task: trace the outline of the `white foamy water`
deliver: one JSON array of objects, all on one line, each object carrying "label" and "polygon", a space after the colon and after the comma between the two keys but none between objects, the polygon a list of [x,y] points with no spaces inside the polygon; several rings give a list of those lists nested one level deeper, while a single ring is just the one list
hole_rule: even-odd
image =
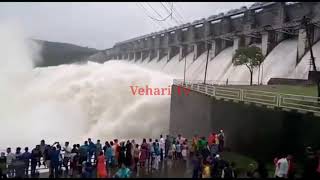
[{"label": "white foamy water", "polygon": [[[312,65],[310,69],[310,60],[311,59],[310,55],[310,51],[308,51],[303,57],[299,63],[296,67],[293,73],[291,73],[290,78],[306,79],[308,78],[308,74],[309,70],[311,70],[312,70]],[[313,53],[315,58],[315,62],[317,67],[317,70],[319,70],[320,64],[320,41],[319,41],[314,45],[313,46]]]},{"label": "white foamy water", "polygon": [[[271,51],[262,64],[263,72],[262,80],[263,84],[267,84],[267,83],[270,79],[271,78],[288,78],[290,74],[294,71],[296,65],[297,45],[297,39],[289,39],[283,41],[279,44]],[[255,73],[254,76],[257,76],[257,73]]]},{"label": "white foamy water", "polygon": [[102,64],[90,62],[83,65],[63,65],[51,67],[33,69],[33,61],[40,52],[39,49],[31,48],[24,40],[23,33],[14,31],[8,26],[0,26],[0,39],[1,57],[0,78],[1,82],[0,87],[1,98],[0,105],[0,120],[1,124],[0,139],[0,150],[6,147],[27,146],[32,147],[42,139],[46,139],[48,143],[68,141],[80,143],[91,136],[95,141],[98,137],[102,141],[117,138],[121,139],[134,138],[138,139],[152,137],[159,137],[159,135],[168,133],[169,123],[170,95],[156,96],[134,96],[130,86],[138,86],[143,88],[147,85],[154,88],[169,88],[172,83],[172,77],[162,73],[144,68],[124,61],[109,61]]}]

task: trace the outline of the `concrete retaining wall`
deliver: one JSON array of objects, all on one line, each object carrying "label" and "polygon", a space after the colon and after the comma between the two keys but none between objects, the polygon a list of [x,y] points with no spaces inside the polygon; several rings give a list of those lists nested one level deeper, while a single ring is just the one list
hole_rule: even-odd
[{"label": "concrete retaining wall", "polygon": [[296,154],[302,153],[305,146],[310,145],[316,147],[320,147],[320,133],[318,132],[320,127],[320,117],[313,116],[312,114],[303,114],[295,112],[288,112],[277,109],[270,109],[266,107],[259,107],[254,105],[216,100],[206,95],[197,92],[191,91],[188,96],[179,96],[177,93],[177,86],[172,86],[170,124],[170,133],[175,135],[180,133],[189,138],[196,134],[202,135],[207,137],[211,131],[217,131],[224,128],[226,136],[226,145],[234,151],[254,157],[270,161],[277,153],[284,152]]}]

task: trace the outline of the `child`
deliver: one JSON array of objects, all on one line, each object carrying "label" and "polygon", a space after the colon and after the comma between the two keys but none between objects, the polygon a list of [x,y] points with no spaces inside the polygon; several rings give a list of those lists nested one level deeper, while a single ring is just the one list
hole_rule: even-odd
[{"label": "child", "polygon": [[172,160],[175,160],[177,157],[176,153],[176,149],[175,140],[172,145],[172,149],[171,147],[172,151]]},{"label": "child", "polygon": [[90,162],[88,162],[84,161],[82,165],[83,165],[82,168],[82,178],[92,178],[92,173],[93,175],[92,171],[93,173],[93,168]]},{"label": "child", "polygon": [[131,173],[129,168],[126,167],[124,163],[123,164],[122,162],[121,167],[116,173],[114,177],[117,178],[130,178]]},{"label": "child", "polygon": [[182,158],[182,154],[181,145],[179,142],[180,141],[177,141],[176,148],[176,150],[177,158],[180,159]]},{"label": "child", "polygon": [[167,155],[169,159],[172,159],[173,157],[172,146],[170,146],[168,150],[168,155]]},{"label": "child", "polygon": [[187,158],[188,146],[185,140],[182,147],[182,154],[183,160],[185,160],[186,162]]},{"label": "child", "polygon": [[207,160],[204,160],[204,162],[202,174],[202,178],[210,178],[211,177],[210,164]]}]

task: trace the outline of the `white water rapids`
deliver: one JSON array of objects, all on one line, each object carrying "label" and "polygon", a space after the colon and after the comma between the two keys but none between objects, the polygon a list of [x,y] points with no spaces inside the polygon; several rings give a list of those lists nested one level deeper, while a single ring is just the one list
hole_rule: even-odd
[{"label": "white water rapids", "polygon": [[169,124],[170,95],[157,96],[134,96],[130,87],[135,85],[142,87],[167,88],[172,82],[172,77],[162,73],[150,70],[122,61],[109,61],[103,64],[89,62],[84,65],[65,65],[43,68],[33,68],[33,63],[40,51],[39,47],[24,40],[23,33],[15,31],[4,26],[0,26],[0,47],[1,51],[0,82],[0,120],[1,124],[0,139],[0,148],[22,146],[32,146],[44,139],[49,143],[69,141],[80,143],[89,137],[95,140],[100,138],[102,142],[116,138],[138,138],[157,137],[168,132]]}]

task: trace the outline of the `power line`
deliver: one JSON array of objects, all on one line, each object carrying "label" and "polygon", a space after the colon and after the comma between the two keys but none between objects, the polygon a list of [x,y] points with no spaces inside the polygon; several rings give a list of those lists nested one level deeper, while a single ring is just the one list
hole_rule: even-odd
[{"label": "power line", "polygon": [[171,22],[165,21],[170,17],[172,17],[172,12],[169,12],[169,14],[166,19],[165,17],[164,19],[160,13],[147,2],[146,3],[160,18],[163,18],[163,21],[164,22],[166,22],[168,26],[172,26]]},{"label": "power line", "polygon": [[165,29],[165,27],[163,27],[161,23],[158,21],[157,21],[153,18],[146,12],[148,12],[146,8],[143,6],[137,3],[136,4],[137,6],[142,9],[145,14],[150,18],[153,23],[157,25],[163,29]]},{"label": "power line", "polygon": [[[185,18],[180,14],[182,13],[179,13],[179,12],[175,7],[173,4],[175,2],[172,2],[173,10],[179,17],[180,18],[181,18],[183,22],[187,22]],[[169,2],[165,2],[168,4],[169,6]],[[177,3],[176,6],[177,8]]]},{"label": "power line", "polygon": [[[170,16],[170,15],[165,18],[162,17],[161,14],[160,14],[151,6],[147,3],[147,4],[150,8],[149,9],[151,8],[160,18],[163,18],[160,20],[156,18],[155,19],[153,15],[153,20],[158,21],[162,23],[165,23],[168,27],[169,25],[169,27],[173,25],[171,24],[166,21]],[[143,6],[144,7],[142,3],[141,2],[141,6]],[[145,9],[147,9],[146,7]]]},{"label": "power line", "polygon": [[[180,12],[179,13],[178,8],[176,9],[174,5],[173,8],[173,9],[176,13],[183,21],[184,22],[186,22],[186,18],[185,20],[184,16],[182,16]],[[176,7],[179,7],[177,5],[176,3]]]},{"label": "power line", "polygon": [[162,14],[159,14],[147,1],[146,4],[157,14],[160,18],[164,18],[160,15]]},{"label": "power line", "polygon": [[[183,24],[183,20],[184,21],[182,17],[181,18],[180,13],[178,17],[178,13],[176,11],[175,6],[174,8],[174,4],[172,1],[172,6],[173,14],[176,15],[176,19],[178,19],[179,20],[181,24]],[[166,2],[168,6],[169,4],[170,6],[169,2]]]},{"label": "power line", "polygon": [[[168,13],[170,13],[170,12],[166,6],[161,2],[160,1],[161,4]],[[177,20],[173,15],[172,17],[177,24],[178,24],[182,23],[177,21]],[[172,6],[173,8],[173,3]],[[172,8],[172,10],[173,10],[173,9]],[[173,13],[173,12],[172,11],[172,13]]]},{"label": "power line", "polygon": [[[162,19],[158,19],[153,17],[149,15],[147,15],[148,17],[156,21],[164,21],[169,18],[172,14],[173,13],[170,14],[166,17]],[[144,9],[146,11],[148,10],[141,5]]]}]

